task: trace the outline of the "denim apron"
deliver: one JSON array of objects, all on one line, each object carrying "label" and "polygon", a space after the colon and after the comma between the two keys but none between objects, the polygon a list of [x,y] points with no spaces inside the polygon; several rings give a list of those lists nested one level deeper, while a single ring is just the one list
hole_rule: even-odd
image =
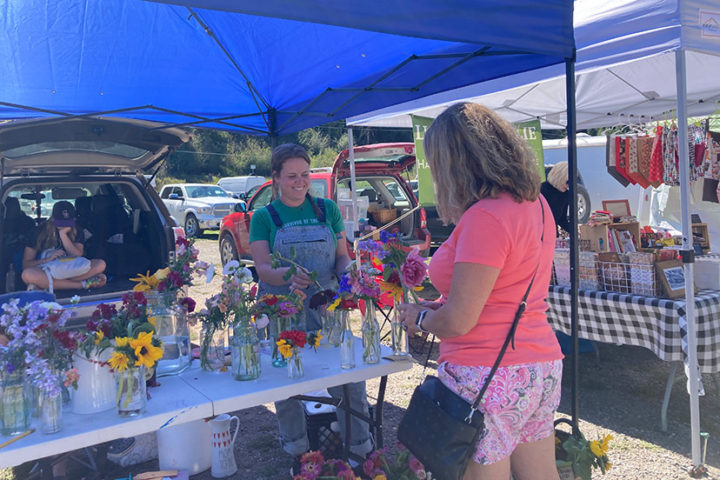
[{"label": "denim apron", "polygon": [[[284,257],[292,259],[291,252],[294,248],[295,256],[294,261],[309,271],[317,273],[317,281],[325,288],[335,288],[337,284],[335,273],[336,253],[336,247],[335,234],[326,223],[325,204],[322,199],[316,202],[321,211],[318,217],[319,224],[292,226],[284,226],[277,211],[271,204],[266,207],[274,224],[278,227],[271,250],[278,253]],[[305,290],[307,297],[304,301],[303,308],[295,328],[308,331],[321,329],[321,320],[318,311],[309,309],[309,299],[320,290],[317,286],[313,284]],[[268,294],[278,294],[289,295],[289,285],[271,285],[260,281],[259,286],[259,295]]]},{"label": "denim apron", "polygon": [[[286,258],[292,258],[291,251],[294,247],[295,256],[294,261],[309,271],[317,273],[317,281],[325,288],[335,288],[337,284],[335,273],[336,255],[336,247],[335,234],[326,223],[325,204],[323,199],[313,199],[319,208],[318,224],[285,227],[276,209],[270,204],[265,207],[268,211],[274,224],[278,227],[272,247],[272,252],[276,252]],[[288,399],[275,403],[282,447],[290,455],[299,455],[309,450],[306,417],[302,402],[294,399]],[[350,448],[355,454],[364,455],[372,451],[373,445],[368,424],[352,415]],[[319,313],[309,308],[309,299],[319,291],[317,285],[312,285],[304,291],[307,295],[296,327],[307,331],[321,329],[321,321]],[[365,381],[348,384],[350,397],[347,402],[352,410],[360,411],[369,417]],[[259,285],[259,295],[270,293],[289,295],[289,285],[271,285],[261,281]],[[345,416],[342,408],[338,407],[338,421],[343,439],[345,442]],[[343,386],[329,387],[328,392],[335,398],[343,398]]]}]

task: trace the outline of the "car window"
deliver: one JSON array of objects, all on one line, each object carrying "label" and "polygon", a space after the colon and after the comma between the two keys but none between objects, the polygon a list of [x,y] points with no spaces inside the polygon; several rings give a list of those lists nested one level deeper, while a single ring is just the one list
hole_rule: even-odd
[{"label": "car window", "polygon": [[262,208],[269,204],[271,200],[272,194],[272,187],[273,186],[269,185],[263,189],[255,196],[251,205],[251,209],[257,209]]},{"label": "car window", "polygon": [[394,180],[384,180],[383,183],[395,200],[400,202],[407,201],[407,197],[401,186]]},{"label": "car window", "polygon": [[171,191],[172,189],[172,187],[164,187],[161,193],[161,198],[164,199],[168,199]]},{"label": "car window", "polygon": [[316,197],[327,198],[328,194],[327,189],[327,181],[324,179],[311,179],[310,192],[312,196]]},{"label": "car window", "polygon": [[172,193],[176,194],[181,198],[183,198],[184,197],[182,189],[179,187],[174,187],[172,191]]},{"label": "car window", "polygon": [[220,187],[213,185],[209,185],[205,186],[185,186],[189,198],[212,197],[226,197],[228,196],[227,192]]}]

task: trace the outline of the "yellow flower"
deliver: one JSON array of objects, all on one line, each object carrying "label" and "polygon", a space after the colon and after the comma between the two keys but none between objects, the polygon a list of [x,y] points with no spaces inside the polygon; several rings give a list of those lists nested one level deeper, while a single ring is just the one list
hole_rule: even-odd
[{"label": "yellow flower", "polygon": [[613,435],[608,434],[604,436],[600,447],[603,453],[603,454],[607,454],[609,450],[609,441],[613,439]]},{"label": "yellow flower", "polygon": [[157,282],[158,283],[166,278],[170,272],[170,268],[169,267],[165,267],[165,268],[157,270],[153,276]]},{"label": "yellow flower", "polygon": [[383,290],[391,293],[396,301],[401,301],[402,297],[403,291],[402,285],[398,284],[392,282],[380,281],[380,285]]},{"label": "yellow flower", "polygon": [[130,341],[130,338],[126,337],[115,337],[116,346],[119,347],[124,347],[128,345]]},{"label": "yellow flower", "polygon": [[317,349],[319,345],[321,340],[323,337],[321,333],[321,330],[320,330],[313,336],[313,340],[312,347],[316,349]]},{"label": "yellow flower", "polygon": [[376,475],[373,479],[374,480],[387,480],[387,477],[385,475],[381,474],[380,475]]},{"label": "yellow flower", "polygon": [[278,345],[278,350],[283,357],[287,359],[292,357],[293,352],[292,351],[292,346],[283,339],[276,341],[277,347]]},{"label": "yellow flower", "polygon": [[95,335],[94,344],[97,345],[103,340],[104,336],[104,334],[102,330],[99,330],[95,332]]},{"label": "yellow flower", "polygon": [[[157,318],[154,316],[148,316],[147,321],[152,325],[155,330],[157,330],[157,328],[156,324]],[[152,313],[151,312],[149,308],[148,310],[148,314]]]},{"label": "yellow flower", "polygon": [[117,371],[123,371],[128,368],[129,360],[125,354],[121,352],[114,352],[111,356],[108,362],[113,369]]},{"label": "yellow flower", "polygon": [[130,341],[130,347],[132,348],[137,359],[136,365],[144,365],[148,368],[150,368],[163,356],[163,349],[152,345],[152,332],[140,332],[137,338]]},{"label": "yellow flower", "polygon": [[341,300],[340,298],[336,298],[327,308],[327,311],[332,312],[334,312],[337,307],[340,304]]},{"label": "yellow flower", "polygon": [[605,464],[605,470],[606,472],[609,471],[612,465],[612,463],[608,461],[606,461]]},{"label": "yellow flower", "polygon": [[141,274],[134,278],[130,278],[130,280],[139,283],[132,289],[135,291],[147,291],[157,286],[158,282],[155,280],[153,276],[149,275],[149,270],[145,275]]},{"label": "yellow flower", "polygon": [[601,457],[603,456],[603,452],[600,445],[600,442],[595,440],[590,442],[590,448],[593,454],[597,457]]}]

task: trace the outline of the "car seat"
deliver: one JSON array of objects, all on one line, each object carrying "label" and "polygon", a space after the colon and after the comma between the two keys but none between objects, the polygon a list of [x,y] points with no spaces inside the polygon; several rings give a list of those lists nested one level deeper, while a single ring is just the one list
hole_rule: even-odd
[{"label": "car seat", "polygon": [[5,201],[5,213],[3,225],[3,235],[2,242],[3,250],[1,271],[4,275],[8,270],[11,263],[16,273],[15,284],[20,285],[19,280],[22,269],[22,261],[25,247],[33,236],[35,224],[32,218],[27,215],[21,210],[19,200],[14,197],[7,197]]}]

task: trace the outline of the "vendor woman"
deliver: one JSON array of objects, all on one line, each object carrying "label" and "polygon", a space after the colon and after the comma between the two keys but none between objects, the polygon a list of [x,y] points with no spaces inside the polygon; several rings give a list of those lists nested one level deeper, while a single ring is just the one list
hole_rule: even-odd
[{"label": "vendor woman", "polygon": [[[318,283],[327,289],[336,284],[336,276],[350,264],[346,243],[343,220],[337,205],[329,199],[313,198],[310,194],[310,159],[306,150],[298,144],[283,144],[273,150],[271,163],[274,200],[268,206],[255,212],[252,216],[249,235],[250,248],[259,279],[259,294],[273,293],[287,295],[298,290],[306,295],[301,316],[301,327],[308,331],[321,329],[320,313],[309,308],[309,298],[319,290],[305,272],[298,272],[287,280],[283,278],[289,267],[273,268],[271,264],[271,253],[276,252],[289,259],[294,248],[294,260],[308,272],[316,272]],[[309,450],[304,410],[301,401],[289,399],[275,403],[282,446],[286,452],[297,457]],[[372,441],[367,423],[352,416],[350,447],[351,452],[363,456],[372,450]],[[349,384],[351,408],[368,414],[365,382]],[[334,398],[341,398],[343,390],[342,386],[327,389]],[[338,411],[338,419],[343,437],[345,433],[345,416]]]}]

